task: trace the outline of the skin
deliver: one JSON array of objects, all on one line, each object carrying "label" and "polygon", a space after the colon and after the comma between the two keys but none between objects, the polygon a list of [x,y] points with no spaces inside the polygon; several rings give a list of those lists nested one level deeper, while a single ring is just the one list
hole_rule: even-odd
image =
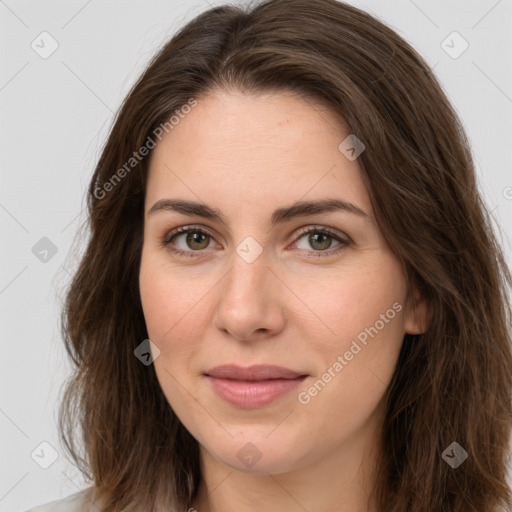
[{"label": "skin", "polygon": [[[404,334],[424,331],[426,307],[418,295],[413,309],[402,267],[389,248],[376,223],[357,159],[351,162],[337,147],[351,132],[325,106],[286,92],[256,95],[233,91],[216,91],[203,98],[159,143],[152,154],[146,192],[144,239],[140,272],[140,291],[149,337],[161,352],[154,363],[160,385],[171,407],[200,444],[202,480],[198,496],[190,505],[200,512],[301,511],[376,512],[375,504],[369,499],[378,449],[377,434],[385,415],[383,398],[395,368]],[[309,375],[299,387],[270,404],[254,409],[238,408],[217,397],[203,373],[214,366],[228,363],[249,366],[255,364],[277,364]],[[325,374],[364,329],[374,325],[396,302],[402,307],[332,379],[306,404],[297,399]],[[344,211],[323,212],[291,219],[273,228],[270,223],[272,212],[296,201],[342,198],[363,210],[367,217]],[[205,203],[220,210],[226,222],[166,210],[147,214],[152,206],[160,199],[181,199]],[[186,235],[178,234],[166,248],[161,241],[178,226],[198,225],[211,236],[187,243]],[[250,264],[235,249],[250,235],[264,251]],[[318,241],[298,232],[301,227],[328,227],[338,235]],[[262,456],[251,468],[236,455],[250,441]],[[170,247],[186,251],[193,256],[173,254]]]}]

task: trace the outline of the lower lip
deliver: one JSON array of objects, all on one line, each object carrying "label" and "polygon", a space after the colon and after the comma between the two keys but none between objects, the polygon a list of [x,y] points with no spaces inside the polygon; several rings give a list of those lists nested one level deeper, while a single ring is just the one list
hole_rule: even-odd
[{"label": "lower lip", "polygon": [[268,404],[276,400],[296,388],[306,377],[304,376],[292,379],[276,379],[257,381],[246,381],[218,378],[207,376],[215,392],[224,400],[234,406],[245,409],[257,408]]}]

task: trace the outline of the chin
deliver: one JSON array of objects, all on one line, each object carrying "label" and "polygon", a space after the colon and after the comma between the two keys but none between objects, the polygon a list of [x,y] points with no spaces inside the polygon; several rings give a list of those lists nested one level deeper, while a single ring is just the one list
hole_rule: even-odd
[{"label": "chin", "polygon": [[253,428],[245,429],[243,433],[224,442],[215,444],[214,442],[203,444],[203,448],[222,463],[238,471],[260,475],[286,473],[300,465],[300,461],[304,455],[298,452],[297,446],[305,447],[301,443],[302,436],[291,436],[283,430],[280,435],[274,432],[269,435],[270,430],[266,427],[261,429]]}]

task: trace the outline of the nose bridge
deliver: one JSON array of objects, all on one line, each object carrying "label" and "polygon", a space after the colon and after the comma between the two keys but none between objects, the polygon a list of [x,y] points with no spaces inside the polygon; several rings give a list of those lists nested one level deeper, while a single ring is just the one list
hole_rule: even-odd
[{"label": "nose bridge", "polygon": [[[254,247],[241,245],[233,255],[230,272],[227,274],[219,291],[219,297],[215,314],[215,323],[216,327],[231,334],[236,338],[249,340],[254,333],[263,331],[276,332],[282,328],[284,318],[278,296],[275,289],[271,284],[272,273],[269,267],[269,262],[264,252],[254,253]],[[246,249],[245,253],[240,249]]]},{"label": "nose bridge", "polygon": [[231,270],[227,275],[226,286],[223,291],[226,298],[229,296],[239,300],[249,300],[255,301],[267,294],[266,285],[270,271],[268,267],[269,263],[267,258],[263,251],[256,255],[254,248],[250,246],[240,244],[237,249],[237,253],[233,255]]}]

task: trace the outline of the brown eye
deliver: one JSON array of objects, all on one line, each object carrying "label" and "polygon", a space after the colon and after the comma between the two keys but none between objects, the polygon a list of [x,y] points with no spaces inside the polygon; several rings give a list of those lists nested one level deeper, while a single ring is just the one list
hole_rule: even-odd
[{"label": "brown eye", "polygon": [[333,237],[324,233],[314,233],[308,235],[308,242],[310,246],[316,250],[325,250],[329,249],[333,240]]},{"label": "brown eye", "polygon": [[173,252],[180,253],[180,254],[197,252],[209,248],[210,244],[213,240],[210,234],[203,230],[192,226],[188,227],[181,227],[168,235],[163,241],[163,245]]},{"label": "brown eye", "polygon": [[[325,252],[328,254],[332,254],[350,244],[350,242],[337,233],[332,233],[326,228],[306,228],[301,231],[296,243],[297,248],[308,251],[313,254],[320,255],[319,253]],[[328,250],[333,248],[336,250],[330,251]]]},{"label": "brown eye", "polygon": [[209,236],[203,233],[197,232],[190,232],[183,234],[185,237],[185,242],[188,248],[195,250],[199,250],[207,248],[209,244]]}]

